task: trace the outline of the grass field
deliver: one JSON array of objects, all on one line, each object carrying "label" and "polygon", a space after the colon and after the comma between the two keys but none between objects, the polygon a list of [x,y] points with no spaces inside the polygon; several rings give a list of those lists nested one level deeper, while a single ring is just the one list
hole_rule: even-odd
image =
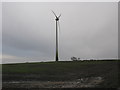
[{"label": "grass field", "polygon": [[77,80],[81,78],[99,77],[102,77],[103,81],[96,86],[98,88],[115,88],[119,87],[118,82],[119,82],[118,73],[120,76],[118,69],[118,60],[100,60],[98,61],[66,61],[52,62],[48,62],[32,63],[28,63],[10,64],[3,64],[2,67],[2,76],[3,88],[9,87],[13,87],[14,84],[9,84],[8,86],[8,83],[4,83],[4,82],[17,81],[35,81],[46,82],[50,81],[53,82],[57,81],[60,82],[60,81],[64,82],[69,81],[73,81]]}]

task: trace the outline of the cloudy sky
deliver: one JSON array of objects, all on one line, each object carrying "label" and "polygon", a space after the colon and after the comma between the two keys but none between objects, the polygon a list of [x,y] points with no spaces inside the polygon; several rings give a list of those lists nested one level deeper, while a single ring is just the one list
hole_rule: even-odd
[{"label": "cloudy sky", "polygon": [[38,2],[25,2],[15,2],[17,3],[9,2],[4,2],[2,5],[2,55],[3,57],[2,62],[5,63],[27,62],[40,61],[53,61],[55,58],[55,18],[51,10],[53,10],[57,15],[62,14],[60,20],[59,42],[59,54],[60,60],[69,60],[73,56],[79,57],[82,59],[91,59],[93,58],[98,59],[117,58],[118,56],[118,9],[117,2],[115,3],[111,2],[89,2],[84,2],[86,3],[80,2],[55,2],[44,2],[46,3]]}]

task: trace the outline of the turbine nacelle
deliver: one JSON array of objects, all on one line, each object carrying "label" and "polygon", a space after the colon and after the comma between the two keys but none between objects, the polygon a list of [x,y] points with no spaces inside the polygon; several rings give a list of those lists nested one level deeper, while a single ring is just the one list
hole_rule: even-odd
[{"label": "turbine nacelle", "polygon": [[61,15],[61,13],[58,17],[54,12],[55,11],[52,11],[56,18],[56,19],[54,20],[59,21],[59,19]]},{"label": "turbine nacelle", "polygon": [[57,21],[60,19],[58,18],[54,19]]}]

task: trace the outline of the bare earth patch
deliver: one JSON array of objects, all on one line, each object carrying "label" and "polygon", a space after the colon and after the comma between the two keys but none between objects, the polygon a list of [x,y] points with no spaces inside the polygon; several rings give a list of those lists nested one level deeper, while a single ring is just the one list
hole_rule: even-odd
[{"label": "bare earth patch", "polygon": [[103,83],[103,78],[101,77],[91,77],[87,78],[82,78],[72,81],[15,81],[3,82],[3,86],[7,88],[83,88],[94,87],[98,86],[102,81]]}]

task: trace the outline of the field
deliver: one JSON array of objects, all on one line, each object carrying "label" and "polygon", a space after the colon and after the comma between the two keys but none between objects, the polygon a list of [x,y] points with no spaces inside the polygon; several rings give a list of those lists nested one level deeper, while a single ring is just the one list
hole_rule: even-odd
[{"label": "field", "polygon": [[118,77],[119,73],[118,68],[118,60],[109,60],[89,61],[85,60],[87,61],[68,61],[50,62],[46,62],[32,63],[28,63],[10,64],[3,64],[2,67],[2,74],[3,90],[6,88],[117,88],[119,87],[118,82],[119,82]]}]

